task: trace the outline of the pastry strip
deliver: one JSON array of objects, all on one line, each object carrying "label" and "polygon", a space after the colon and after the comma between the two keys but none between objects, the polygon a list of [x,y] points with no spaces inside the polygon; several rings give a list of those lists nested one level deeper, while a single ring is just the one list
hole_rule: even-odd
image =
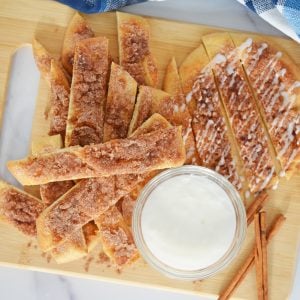
[{"label": "pastry strip", "polygon": [[60,134],[64,137],[65,136],[66,126],[67,119],[69,106],[70,86],[69,82],[64,72],[54,60],[52,60],[50,70],[50,107],[49,114],[50,124],[49,135],[53,135]]},{"label": "pastry strip", "polygon": [[189,109],[193,119],[192,124],[193,131],[195,135],[196,145],[200,160],[200,165],[214,170],[225,176],[239,191],[242,186],[235,161],[234,148],[230,142],[229,134],[223,114],[222,107],[218,92],[214,80],[209,59],[202,44],[184,60],[179,69],[181,79],[184,92]]},{"label": "pastry strip", "polygon": [[[57,263],[64,263],[72,261],[81,258],[87,254],[87,245],[85,237],[81,228],[76,231],[63,243],[59,246],[51,250],[51,254]],[[40,195],[45,207],[49,206],[74,186],[74,181],[62,181],[60,182],[53,182],[41,185],[40,186]],[[43,137],[32,142],[32,154],[45,153],[61,148],[61,138],[58,134],[59,139],[55,136],[49,136]]]},{"label": "pastry strip", "polygon": [[44,206],[42,202],[37,198],[36,198],[31,195],[0,180],[0,219],[9,223],[16,227],[20,231],[25,234],[31,236],[35,236],[36,232],[36,219],[43,210]]},{"label": "pastry strip", "polygon": [[140,182],[146,178],[142,175],[132,174],[116,176],[103,177],[81,181],[44,211],[37,221],[38,233],[38,239],[40,247],[45,251],[53,248],[61,243],[76,230],[91,220],[96,218],[116,203],[120,199],[127,194]]},{"label": "pastry strip", "polygon": [[73,69],[74,55],[76,43],[81,40],[90,38],[94,37],[94,33],[83,17],[79,13],[75,13],[68,25],[65,33],[62,50],[62,63],[64,67],[68,72],[71,76]]},{"label": "pastry strip", "polygon": [[79,41],[76,45],[75,50],[73,73],[71,88],[70,101],[67,124],[65,146],[78,145],[84,145],[92,143],[99,143],[103,141],[104,106],[106,97],[109,66],[108,39],[104,37],[97,37]]},{"label": "pastry strip", "polygon": [[142,17],[125,13],[117,12],[118,32],[119,54],[120,65],[141,85],[146,85],[156,87],[158,84],[158,70],[156,62],[150,50],[150,28],[146,20]]},{"label": "pastry strip", "polygon": [[105,111],[104,131],[104,135],[103,140],[105,142],[114,139],[123,138],[127,137],[130,122],[133,113],[135,102],[137,88],[137,84],[135,80],[130,76],[128,72],[124,71],[122,67],[112,62],[109,84],[108,92]]},{"label": "pastry strip", "polygon": [[[247,178],[249,183],[250,192],[258,192],[273,185],[277,180],[275,169],[271,156],[267,141],[252,94],[239,61],[239,49],[235,48],[228,33],[218,33],[205,36],[202,39],[209,56],[213,61],[212,67],[222,99],[226,108],[232,129],[237,142]],[[241,48],[246,47],[245,43]]]},{"label": "pastry strip", "polygon": [[289,58],[287,54],[276,50],[279,47],[274,45],[269,41],[265,41],[258,37],[245,38],[244,36],[232,35],[234,41],[236,45],[244,44],[247,40],[247,48],[239,53],[245,71],[252,86],[262,116],[267,128],[278,159],[282,167],[281,177],[286,175],[289,179],[294,172],[295,172],[300,161],[300,116],[299,112],[300,102],[300,72],[295,63]]},{"label": "pastry strip", "polygon": [[131,232],[127,226],[121,214],[117,208],[113,206],[105,212],[98,217],[95,221],[97,226],[98,226],[103,247],[103,250],[115,264],[119,266],[123,266],[135,260],[140,256],[134,242]]},{"label": "pastry strip", "polygon": [[174,99],[173,107],[166,107],[166,113],[158,112],[163,115],[174,125],[182,125],[182,131],[186,152],[186,160],[185,164],[194,164],[199,165],[200,161],[196,149],[195,144],[195,140],[191,125],[192,119],[187,106],[186,103],[182,87],[180,78],[178,72],[177,64],[174,56],[170,61],[167,67],[163,84],[163,90],[170,94]]},{"label": "pastry strip", "polygon": [[148,172],[157,169],[161,169],[178,166],[182,165],[185,159],[185,153],[181,133],[181,127],[175,127],[166,129],[159,130],[136,137],[125,139],[120,139],[97,145],[89,145],[82,147],[76,146],[58,150],[48,153],[29,157],[22,160],[11,161],[7,164],[10,171],[23,185],[30,185],[41,184],[56,181],[71,180],[95,177]]},{"label": "pastry strip", "polygon": [[55,58],[46,50],[44,46],[35,39],[33,39],[32,42],[32,46],[34,58],[37,66],[44,79],[45,79],[49,86],[50,86],[51,78],[50,72],[51,66],[51,61]]}]

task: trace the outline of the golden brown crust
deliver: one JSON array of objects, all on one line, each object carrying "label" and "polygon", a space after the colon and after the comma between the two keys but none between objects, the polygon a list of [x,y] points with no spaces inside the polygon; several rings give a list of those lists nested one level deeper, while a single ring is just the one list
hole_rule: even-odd
[{"label": "golden brown crust", "polygon": [[50,87],[51,78],[50,73],[51,65],[51,61],[55,59],[54,58],[45,48],[45,47],[34,38],[32,42],[32,46],[34,58],[37,66],[44,79],[46,80]]},{"label": "golden brown crust", "polygon": [[173,126],[182,126],[182,135],[185,146],[187,159],[185,163],[187,164],[192,163],[199,163],[198,155],[195,152],[194,136],[193,135],[191,125],[191,118],[187,108],[183,94],[173,96],[161,90],[146,86],[140,86],[135,108],[129,129],[129,135],[154,113],[159,113],[169,121]]},{"label": "golden brown crust", "polygon": [[134,173],[143,173],[157,169],[161,169],[178,166],[182,165],[185,159],[185,152],[181,132],[181,127],[175,127],[171,128],[159,130],[138,137],[114,140],[103,144],[93,145],[89,145],[82,147],[76,146],[55,151],[48,153],[35,156],[31,156],[23,160],[7,162],[8,167],[12,174],[24,185],[30,185],[41,184],[56,181],[69,180]]},{"label": "golden brown crust", "polygon": [[0,218],[10,223],[23,233],[27,235],[34,236],[36,235],[36,219],[42,211],[43,211],[44,207],[40,200],[27,193],[16,188],[0,180]]},{"label": "golden brown crust", "polygon": [[[81,228],[75,232],[63,243],[58,247],[53,249],[51,252],[52,258],[53,256],[57,263],[64,263],[72,261],[80,258],[86,255],[87,251],[87,246],[85,240],[85,235],[84,237]],[[74,186],[74,181],[62,181],[60,182],[54,182],[40,185],[40,195],[42,200],[45,207],[49,206],[58,199],[70,189]],[[32,143],[33,148],[32,149],[32,154],[45,153],[58,149],[62,148],[62,144],[61,135],[55,136],[47,136],[36,139],[34,143]]]},{"label": "golden brown crust", "polygon": [[132,137],[136,137],[141,135],[146,134],[150,132],[158,130],[163,129],[171,128],[172,126],[171,125],[164,117],[157,113],[155,113],[150,117],[140,126],[129,136]]},{"label": "golden brown crust", "polygon": [[[95,179],[83,180],[78,183],[70,190],[44,211],[37,221],[38,233],[38,239],[40,247],[45,251],[51,249],[62,242],[75,231],[82,226],[98,216],[116,203],[142,181],[148,178],[149,174],[128,174],[125,175],[106,177]],[[155,116],[152,120],[143,125],[143,132],[147,130],[147,126],[151,127],[158,120],[162,117]]]},{"label": "golden brown crust", "polygon": [[87,247],[88,252],[90,252],[96,247],[100,240],[99,234],[99,230],[94,221],[90,221],[82,227],[83,232],[85,240]]},{"label": "golden brown crust", "polygon": [[120,63],[123,68],[140,84],[156,87],[158,83],[158,69],[154,58],[150,50],[150,29],[148,24],[143,17],[117,12],[118,29],[119,51]]},{"label": "golden brown crust", "polygon": [[69,103],[70,89],[70,85],[68,80],[62,70],[54,60],[52,60],[50,70],[50,83],[51,87],[50,94],[50,109],[49,114],[50,124],[49,135],[53,135],[60,134],[64,137],[66,129],[66,125],[68,113]]},{"label": "golden brown crust", "polygon": [[109,84],[106,106],[104,126],[104,135],[103,140],[104,142],[108,141],[112,139],[123,138],[127,137],[130,122],[133,113],[137,88],[137,84],[135,80],[130,76],[128,72],[124,71],[121,67],[114,63],[112,63]]},{"label": "golden brown crust", "polygon": [[92,143],[98,143],[102,142],[103,138],[104,106],[106,97],[109,66],[108,39],[104,37],[98,37],[80,41],[76,45],[74,60],[73,75],[71,89],[70,101],[65,142],[66,146],[77,145],[84,145]]},{"label": "golden brown crust", "polygon": [[94,37],[94,33],[85,20],[79,13],[75,13],[70,22],[66,30],[64,39],[63,43],[62,54],[62,63],[65,69],[71,74],[72,74],[74,58],[75,47],[77,42],[85,39]]},{"label": "golden brown crust", "polygon": [[58,182],[51,182],[40,186],[40,192],[41,198],[45,206],[49,206],[74,186],[74,182],[72,181],[62,181]]},{"label": "golden brown crust", "polygon": [[[186,97],[189,94],[194,84],[196,78],[200,73],[201,70],[207,65],[209,61],[203,45],[200,46],[193,50],[185,59],[181,64],[179,68],[179,73],[181,80],[183,92]],[[193,99],[193,97],[189,97],[186,101],[189,110],[192,117],[197,107],[196,99]]]},{"label": "golden brown crust", "polygon": [[215,60],[215,64],[212,66],[218,86],[221,95],[229,117],[231,126],[238,144],[241,158],[242,159],[251,192],[256,192],[272,186],[277,181],[277,177],[265,134],[255,105],[253,96],[242,69],[240,65],[238,53],[234,46],[228,33],[219,33],[208,35],[203,37],[204,44],[210,58]]},{"label": "golden brown crust", "polygon": [[113,207],[108,210],[104,213],[99,216],[95,221],[99,229],[103,250],[108,257],[118,266],[123,266],[132,262],[136,260],[140,256],[134,242],[132,235],[123,218],[122,215],[114,205]]},{"label": "golden brown crust", "polygon": [[195,143],[195,138],[193,132],[191,123],[192,119],[187,107],[180,79],[178,72],[177,64],[174,56],[170,61],[167,67],[163,84],[163,90],[173,96],[174,100],[171,102],[162,104],[165,110],[157,111],[166,117],[173,125],[182,125],[183,128],[182,131],[186,152],[186,160],[185,164],[194,164],[199,165],[200,161],[196,150]]},{"label": "golden brown crust", "polygon": [[139,127],[151,116],[152,112],[152,108],[153,104],[152,105],[154,94],[153,96],[152,88],[145,86],[140,86],[133,114],[132,119],[130,123],[128,134],[129,136]]},{"label": "golden brown crust", "polygon": [[278,159],[281,163],[282,173],[289,178],[295,172],[300,161],[300,150],[299,146],[300,142],[300,119],[299,115],[300,99],[300,73],[295,64],[286,53],[279,51],[280,47],[268,40],[254,36],[248,37],[233,35],[234,40],[238,46],[243,43],[248,39],[250,44],[248,54],[240,53],[240,55],[243,65],[256,96],[257,102],[262,116],[267,128]]},{"label": "golden brown crust", "polygon": [[238,174],[234,160],[233,148],[230,142],[226,125],[223,115],[221,107],[222,106],[214,80],[212,72],[209,66],[209,59],[202,44],[189,55],[179,68],[185,95],[190,112],[193,117],[192,126],[196,141],[196,146],[200,159],[200,164],[216,171],[225,176],[239,191],[241,188],[241,181]]},{"label": "golden brown crust", "polygon": [[70,262],[83,257],[87,255],[87,247],[83,233],[84,232],[80,229],[81,230],[76,231],[63,243],[50,251],[52,256],[58,264]]},{"label": "golden brown crust", "polygon": [[122,197],[128,193],[143,177],[139,175],[122,175],[92,179],[86,179],[82,180],[78,183],[70,190],[50,206],[43,211],[37,221],[37,234],[40,247],[44,251],[54,248],[65,240],[75,231],[79,229],[90,221],[96,218],[114,204]]}]

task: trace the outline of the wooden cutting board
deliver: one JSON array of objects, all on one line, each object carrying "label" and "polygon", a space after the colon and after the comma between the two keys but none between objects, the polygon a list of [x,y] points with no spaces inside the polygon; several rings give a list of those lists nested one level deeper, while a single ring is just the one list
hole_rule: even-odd
[{"label": "wooden cutting board", "polygon": [[[149,267],[141,260],[118,274],[113,268],[99,262],[97,250],[87,258],[67,264],[58,265],[46,255],[42,254],[37,248],[36,242],[26,238],[12,227],[8,225],[0,223],[0,264],[49,272],[110,281],[115,281],[137,285],[146,285],[158,288],[169,289],[201,295],[217,295],[227,284],[238,269],[245,257],[252,247],[253,241],[253,225],[248,230],[247,239],[240,254],[233,264],[217,276],[201,282],[188,282],[173,280],[164,277]],[[52,53],[59,56],[65,28],[74,11],[53,1],[27,0],[0,0],[0,91],[2,107],[4,102],[6,81],[9,70],[10,58],[15,49],[25,43],[30,43],[34,35]],[[276,191],[271,191],[271,200],[266,207],[269,223],[278,212],[284,213],[287,218],[287,222],[269,246],[269,281],[270,299],[276,299],[280,300],[288,298],[293,283],[300,226],[300,177],[298,173],[288,183],[283,179]],[[148,18],[152,33],[152,50],[158,61],[161,79],[168,60],[174,55],[179,65],[190,51],[199,45],[202,35],[224,29],[184,23]],[[86,17],[97,35],[104,35],[109,38],[112,56],[117,60],[117,38],[115,13],[100,14]],[[44,118],[43,113],[48,94],[48,89],[45,82],[41,79],[33,125],[32,140],[47,133],[48,125]],[[255,275],[253,269],[234,295],[236,299],[256,299],[256,292]],[[281,38],[269,37],[280,44],[281,48],[288,52],[298,66],[300,65],[300,47],[293,41]]]}]

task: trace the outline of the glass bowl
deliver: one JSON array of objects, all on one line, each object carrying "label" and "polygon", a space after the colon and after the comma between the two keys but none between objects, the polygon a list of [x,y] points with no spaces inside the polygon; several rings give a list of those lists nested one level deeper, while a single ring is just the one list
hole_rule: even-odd
[{"label": "glass bowl", "polygon": [[[228,266],[237,255],[245,238],[247,226],[245,208],[239,194],[231,183],[226,178],[214,171],[200,166],[185,165],[185,166],[164,171],[149,181],[140,194],[138,198],[133,212],[132,221],[132,229],[135,242],[140,253],[148,264],[160,272],[168,277],[185,280],[200,280],[214,275]],[[187,175],[204,176],[208,179],[214,182],[225,191],[234,209],[236,219],[235,222],[236,223],[234,237],[230,246],[223,256],[214,263],[204,268],[195,270],[187,270],[177,269],[164,263],[160,260],[151,252],[144,239],[141,222],[143,209],[152,192],[163,182],[171,178],[183,175]]]}]

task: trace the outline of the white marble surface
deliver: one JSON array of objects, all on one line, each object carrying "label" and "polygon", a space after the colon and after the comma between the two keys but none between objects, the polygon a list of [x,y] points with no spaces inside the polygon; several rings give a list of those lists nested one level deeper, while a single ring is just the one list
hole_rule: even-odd
[{"label": "white marble surface", "polygon": [[[111,283],[54,275],[10,268],[0,267],[0,300],[41,300],[69,300],[120,299],[125,300],[146,299],[162,299],[183,300],[204,299],[197,296],[178,294],[170,292],[131,286],[125,286]],[[197,23],[276,35],[283,35],[279,31],[272,27],[234,0],[170,0],[162,2],[149,2],[125,8],[123,10],[129,12]],[[0,175],[12,182],[12,178],[7,177],[5,172],[4,163],[8,158],[13,159],[22,157],[27,152],[33,111],[33,102],[36,96],[38,79],[38,73],[32,62],[30,47],[22,51],[27,58],[25,60],[17,55],[13,67],[17,67],[11,74],[14,80],[10,84],[7,100],[7,109],[16,113],[10,115],[10,119],[4,114],[4,126],[0,138]],[[298,263],[297,272],[295,277],[294,286],[290,299],[295,300],[300,299],[300,263]],[[12,128],[13,133],[5,128],[8,121],[17,125]],[[24,103],[20,110],[16,110],[20,103]],[[18,139],[10,139],[11,136],[18,136]]]}]

